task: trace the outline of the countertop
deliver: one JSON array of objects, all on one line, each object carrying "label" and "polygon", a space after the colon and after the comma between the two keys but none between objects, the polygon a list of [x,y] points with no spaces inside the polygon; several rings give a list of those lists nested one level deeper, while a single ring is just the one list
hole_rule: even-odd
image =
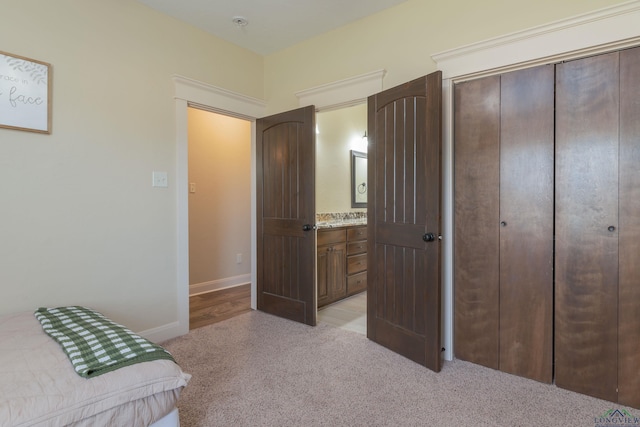
[{"label": "countertop", "polygon": [[354,226],[366,226],[367,224],[366,219],[346,219],[342,220],[330,221],[316,223],[316,229],[323,229],[343,227]]}]

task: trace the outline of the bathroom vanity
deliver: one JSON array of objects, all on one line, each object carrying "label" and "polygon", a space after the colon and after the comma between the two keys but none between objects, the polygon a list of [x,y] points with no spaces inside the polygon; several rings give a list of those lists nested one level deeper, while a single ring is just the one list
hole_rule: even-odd
[{"label": "bathroom vanity", "polygon": [[355,294],[366,290],[367,286],[367,229],[366,224],[338,226],[330,225],[324,227],[320,225],[317,232],[317,278],[318,308]]}]

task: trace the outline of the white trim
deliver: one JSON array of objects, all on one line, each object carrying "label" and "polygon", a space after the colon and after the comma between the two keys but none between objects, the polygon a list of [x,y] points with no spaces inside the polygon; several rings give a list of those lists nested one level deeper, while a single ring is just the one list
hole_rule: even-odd
[{"label": "white trim", "polygon": [[204,293],[240,286],[251,282],[251,273],[242,275],[205,282],[190,285],[189,290],[189,295],[192,296]]},{"label": "white trim", "polygon": [[383,90],[383,79],[387,71],[383,69],[315,87],[294,93],[299,101],[299,107],[314,105],[317,111],[321,110],[325,111],[340,108],[346,107],[366,102],[368,96],[375,94]]},{"label": "white trim", "polygon": [[251,308],[257,311],[257,165],[256,134],[256,122],[254,119],[251,123],[251,184],[251,267]]},{"label": "white trim", "polygon": [[488,70],[501,71],[517,68],[521,68],[590,55],[636,45],[640,43],[640,1],[634,0],[544,25],[543,25],[435,54],[431,56],[443,74],[443,79],[456,78]]},{"label": "white trim", "polygon": [[187,191],[188,185],[188,147],[187,100],[176,99],[176,189],[177,207],[176,211],[177,269],[177,308],[179,329],[176,336],[187,334],[189,330],[189,244],[188,221],[188,195]]},{"label": "white trim", "polygon": [[563,61],[633,46],[640,45],[640,0],[634,0],[560,21],[432,55],[432,58],[443,73],[443,192],[444,231],[443,312],[445,359],[452,360],[455,354],[453,338],[454,315],[453,296],[453,241],[453,170],[453,97],[452,90],[454,83],[468,79],[548,63]]},{"label": "white trim", "polygon": [[186,334],[189,330],[189,247],[188,236],[189,232],[188,223],[188,134],[187,109],[189,105],[248,120],[252,122],[251,143],[252,174],[251,189],[251,254],[252,262],[250,279],[251,285],[251,308],[256,309],[256,265],[255,261],[257,254],[256,227],[256,209],[255,198],[256,192],[255,167],[255,120],[266,115],[266,102],[181,76],[175,75],[173,79],[175,87],[177,163],[176,167],[177,203],[177,296],[178,326],[173,336]]},{"label": "white trim", "polygon": [[[444,144],[442,151],[442,261],[442,338],[443,356],[445,360],[453,360],[454,354],[453,332],[454,328],[453,319],[454,300],[453,289],[453,214],[453,144]],[[451,104],[452,94],[452,88],[449,81],[445,79],[443,83],[442,94],[443,106],[442,115],[443,123],[442,133],[443,142],[451,139],[453,117],[449,110],[443,107]]]},{"label": "white trim", "polygon": [[[164,325],[154,328],[138,332],[137,334],[155,343],[161,343],[168,340],[186,333],[182,331],[182,323],[178,321]],[[187,326],[188,328],[188,321]]]},{"label": "white trim", "polygon": [[175,86],[175,98],[185,100],[193,104],[197,104],[236,116],[240,115],[249,120],[253,120],[265,116],[266,112],[266,103],[261,100],[211,85],[178,75],[174,75],[173,79]]}]

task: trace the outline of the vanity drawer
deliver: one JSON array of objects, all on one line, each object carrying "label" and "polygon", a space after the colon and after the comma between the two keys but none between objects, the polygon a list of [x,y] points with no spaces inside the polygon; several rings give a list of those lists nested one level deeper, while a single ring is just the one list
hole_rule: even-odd
[{"label": "vanity drawer", "polygon": [[368,241],[364,240],[362,241],[352,242],[348,243],[347,248],[347,255],[352,255],[364,253],[367,251],[367,242]]},{"label": "vanity drawer", "polygon": [[347,257],[347,275],[355,274],[356,273],[367,270],[367,253],[359,255],[351,256]]},{"label": "vanity drawer", "polygon": [[360,226],[356,227],[351,227],[347,230],[348,238],[349,241],[362,240],[366,240],[367,238],[367,227],[365,226]]},{"label": "vanity drawer", "polygon": [[339,229],[326,229],[318,230],[317,235],[317,245],[320,246],[335,243],[340,243],[346,241],[346,232],[344,228]]},{"label": "vanity drawer", "polygon": [[367,271],[361,273],[350,276],[347,279],[347,291],[348,295],[354,294],[363,291],[367,290]]}]

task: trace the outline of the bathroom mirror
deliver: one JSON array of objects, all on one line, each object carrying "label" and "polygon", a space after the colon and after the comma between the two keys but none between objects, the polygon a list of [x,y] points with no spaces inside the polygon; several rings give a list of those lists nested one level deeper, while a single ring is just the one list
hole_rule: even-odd
[{"label": "bathroom mirror", "polygon": [[351,189],[352,199],[351,208],[365,208],[367,205],[367,192],[368,188],[367,179],[367,153],[351,150]]}]

